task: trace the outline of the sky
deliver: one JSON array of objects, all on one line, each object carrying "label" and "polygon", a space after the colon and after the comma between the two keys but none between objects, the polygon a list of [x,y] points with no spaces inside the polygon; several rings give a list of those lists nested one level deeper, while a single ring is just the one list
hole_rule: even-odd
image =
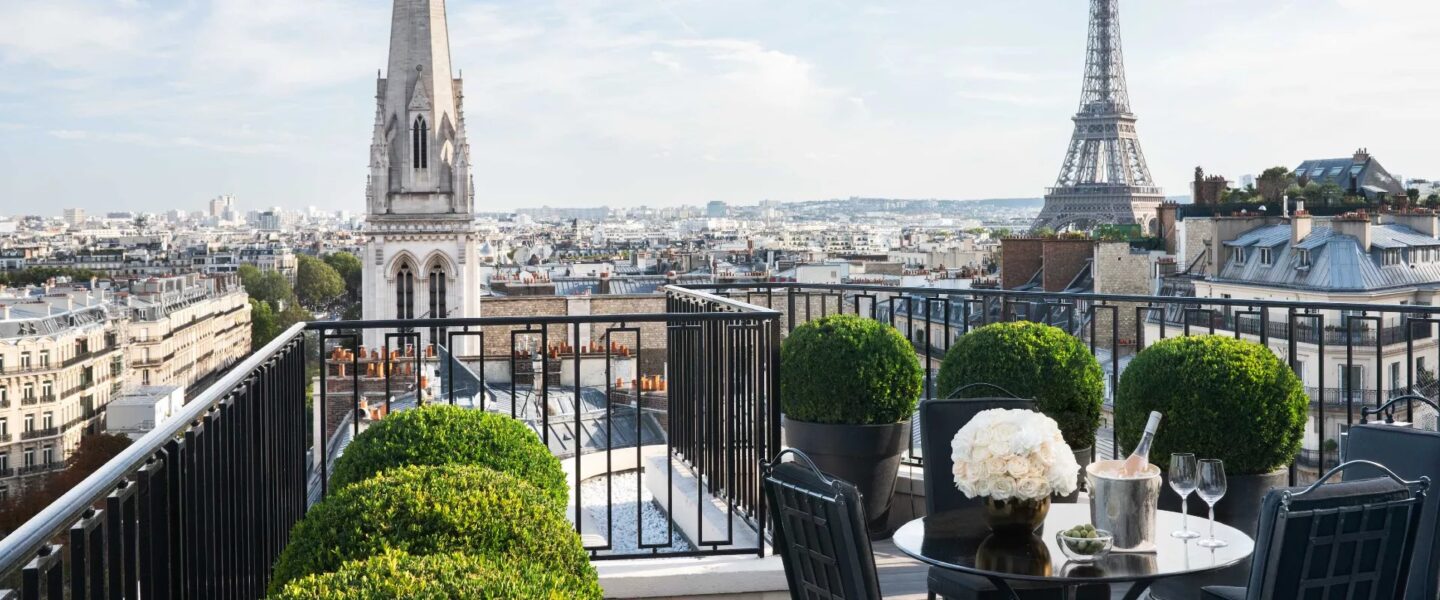
[{"label": "sky", "polygon": [[[534,206],[663,206],[720,200],[740,204],[856,196],[967,199],[1040,196],[1059,172],[1081,88],[1088,9],[1086,0],[924,0],[851,2],[836,0],[449,0],[449,21],[455,69],[463,72],[478,212]],[[133,211],[202,210],[210,197],[234,193],[241,208],[300,207],[362,211],[374,112],[375,76],[386,65],[390,0],[0,0],[0,214],[58,214],[61,207]],[[1434,150],[1440,123],[1440,3],[1435,0],[1122,0],[1121,17],[1131,101],[1151,171],[1171,195],[1185,195],[1197,164],[1233,179],[1271,167],[1369,149],[1393,174],[1440,178]]]}]

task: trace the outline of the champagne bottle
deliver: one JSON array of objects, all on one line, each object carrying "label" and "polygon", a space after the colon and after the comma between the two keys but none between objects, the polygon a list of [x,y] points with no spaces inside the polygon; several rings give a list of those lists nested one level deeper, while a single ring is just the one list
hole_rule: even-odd
[{"label": "champagne bottle", "polygon": [[1124,462],[1120,471],[1121,477],[1138,477],[1143,475],[1147,472],[1149,465],[1148,456],[1153,439],[1162,417],[1160,412],[1152,411],[1141,439],[1132,453]]}]

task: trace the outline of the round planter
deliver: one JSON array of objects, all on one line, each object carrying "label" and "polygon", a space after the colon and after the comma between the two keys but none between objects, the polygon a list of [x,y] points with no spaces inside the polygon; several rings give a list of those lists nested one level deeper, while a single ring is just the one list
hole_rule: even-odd
[{"label": "round planter", "polygon": [[1091,447],[1072,450],[1074,457],[1079,466],[1077,473],[1077,484],[1076,491],[1069,495],[1065,496],[1057,496],[1052,499],[1054,503],[1074,504],[1078,502],[1079,496],[1084,487],[1085,481],[1084,473],[1087,466],[1091,463],[1092,451]]},{"label": "round planter", "polygon": [[787,444],[802,451],[824,472],[855,485],[862,496],[870,533],[873,538],[885,538],[892,534],[887,524],[900,461],[910,442],[910,421],[892,424],[874,425],[824,424],[785,419],[783,426]]},{"label": "round planter", "polygon": [[[1253,537],[1257,526],[1261,505],[1265,495],[1272,489],[1288,487],[1288,469],[1283,468],[1270,473],[1254,475],[1227,475],[1227,493],[1215,506],[1216,520],[1236,528]],[[1152,598],[1167,600],[1201,599],[1200,587],[1213,585],[1244,586],[1249,576],[1250,560],[1246,559],[1237,565],[1206,575],[1161,579],[1151,587]],[[1192,517],[1188,523],[1191,530],[1206,534],[1208,522],[1208,507],[1193,493],[1188,502],[1187,511]],[[1168,473],[1161,473],[1164,479],[1159,506],[1161,510],[1180,511],[1180,499],[1169,486]],[[1157,535],[1168,535],[1170,532],[1157,532]]]}]

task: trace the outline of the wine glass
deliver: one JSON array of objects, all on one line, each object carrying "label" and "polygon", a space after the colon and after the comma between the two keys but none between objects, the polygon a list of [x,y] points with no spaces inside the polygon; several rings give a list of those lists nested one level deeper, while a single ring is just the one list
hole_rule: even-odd
[{"label": "wine glass", "polygon": [[1202,534],[1188,529],[1188,515],[1187,504],[1188,498],[1196,489],[1196,456],[1191,453],[1176,453],[1171,455],[1169,466],[1169,485],[1181,499],[1182,528],[1169,534],[1174,538],[1187,540],[1198,538]]},{"label": "wine glass", "polygon": [[1198,484],[1196,490],[1198,496],[1209,505],[1209,538],[1196,542],[1198,546],[1208,548],[1217,548],[1227,546],[1227,542],[1214,538],[1214,505],[1226,494],[1226,480],[1222,461],[1217,459],[1203,459],[1198,461]]}]

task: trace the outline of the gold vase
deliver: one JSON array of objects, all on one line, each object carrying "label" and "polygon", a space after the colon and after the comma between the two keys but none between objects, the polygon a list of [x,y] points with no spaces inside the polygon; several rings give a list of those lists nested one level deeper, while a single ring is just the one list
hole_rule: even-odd
[{"label": "gold vase", "polygon": [[1049,497],[1039,500],[1018,499],[998,500],[986,497],[984,501],[986,525],[995,533],[1013,533],[1032,534],[1041,528],[1048,513],[1051,502]]}]

